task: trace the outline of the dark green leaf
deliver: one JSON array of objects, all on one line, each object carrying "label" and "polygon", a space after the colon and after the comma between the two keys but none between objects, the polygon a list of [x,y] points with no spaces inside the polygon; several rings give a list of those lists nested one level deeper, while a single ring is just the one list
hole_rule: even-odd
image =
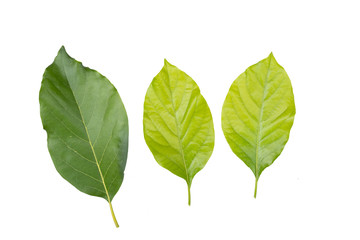
[{"label": "dark green leaf", "polygon": [[61,176],[82,192],[103,198],[109,202],[114,222],[118,227],[112,208],[111,201],[119,189],[123,180],[128,148],[128,120],[124,106],[116,89],[107,79],[96,71],[85,67],[67,54],[63,46],[54,61],[45,71],[40,92],[40,107],[42,123],[48,135],[48,148],[54,164]]}]

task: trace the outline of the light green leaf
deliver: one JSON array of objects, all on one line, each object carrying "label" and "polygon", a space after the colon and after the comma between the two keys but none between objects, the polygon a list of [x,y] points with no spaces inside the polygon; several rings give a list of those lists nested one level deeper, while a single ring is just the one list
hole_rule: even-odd
[{"label": "light green leaf", "polygon": [[63,46],[54,61],[44,72],[40,93],[40,110],[43,126],[48,136],[48,148],[55,167],[61,176],[82,192],[95,196],[101,197],[108,201],[115,225],[119,227],[112,209],[111,201],[122,184],[127,157],[128,145],[128,120],[124,106],[116,89],[107,79],[96,71],[85,67],[67,54]]},{"label": "light green leaf", "polygon": [[197,85],[192,78],[182,71],[165,60],[164,66],[157,76],[154,78],[147,91],[144,104],[144,114],[143,123],[145,140],[154,157],[159,164],[187,182],[188,190],[188,203],[191,204],[190,190],[191,184],[194,177],[206,164],[212,153],[214,145],[214,131],[213,122],[210,110]]},{"label": "light green leaf", "polygon": [[235,80],[231,86],[224,103],[222,111],[222,128],[227,141],[233,151],[253,172],[256,177],[254,198],[256,196],[258,179],[264,169],[272,164],[282,151],[289,137],[290,130],[293,124],[295,113],[294,97],[290,80],[283,67],[279,65],[271,52],[269,57],[251,66]]}]

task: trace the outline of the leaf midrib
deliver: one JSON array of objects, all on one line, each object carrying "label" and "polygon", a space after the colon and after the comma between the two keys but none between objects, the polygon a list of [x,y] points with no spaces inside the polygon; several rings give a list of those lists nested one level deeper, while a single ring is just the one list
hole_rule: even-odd
[{"label": "leaf midrib", "polygon": [[96,165],[101,178],[101,181],[103,185],[107,198],[108,202],[111,203],[111,201],[106,184],[103,176],[101,170],[94,148],[91,142],[90,136],[81,110],[78,102],[76,98],[72,88],[68,79],[69,79],[66,70],[64,63],[64,60],[62,59],[63,64],[62,64],[65,75],[69,85],[69,89],[70,89],[75,101],[77,108],[78,108],[82,123],[86,132],[87,138],[95,160]]},{"label": "leaf midrib", "polygon": [[178,139],[180,150],[180,154],[182,158],[184,165],[186,177],[186,181],[189,187],[190,187],[190,185],[188,171],[185,159],[184,152],[180,136],[179,125],[176,114],[176,112],[173,99],[173,95],[170,84],[170,79],[169,70],[167,66],[167,71],[166,71],[168,76],[170,96],[171,98],[171,102],[174,114],[176,129],[177,134],[176,135]]},{"label": "leaf midrib", "polygon": [[265,98],[266,94],[267,86],[267,82],[269,77],[270,71],[271,58],[270,57],[269,62],[267,72],[264,82],[264,87],[263,94],[259,116],[259,124],[257,128],[256,142],[256,146],[255,165],[255,176],[257,180],[259,178],[258,173],[258,158],[259,152],[260,138],[260,134],[262,130],[262,121],[264,105]]}]

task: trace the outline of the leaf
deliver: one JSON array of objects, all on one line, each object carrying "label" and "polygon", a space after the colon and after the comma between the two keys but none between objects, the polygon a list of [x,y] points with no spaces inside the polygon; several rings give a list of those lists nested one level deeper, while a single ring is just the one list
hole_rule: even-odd
[{"label": "leaf", "polygon": [[187,74],[165,60],[164,66],[157,76],[154,78],[147,91],[144,104],[144,114],[143,123],[145,140],[155,159],[160,165],[186,181],[188,188],[188,203],[190,206],[191,201],[190,188],[194,177],[206,164],[212,153],[214,145],[214,131],[213,122],[210,110],[197,85]]},{"label": "leaf", "polygon": [[293,124],[295,113],[294,97],[290,80],[283,67],[279,65],[271,52],[269,57],[251,66],[235,80],[231,86],[224,103],[222,111],[222,128],[227,141],[233,151],[253,172],[256,178],[254,198],[256,198],[257,184],[259,178],[263,170],[272,164],[282,151],[289,137],[290,130]]},{"label": "leaf", "polygon": [[68,55],[63,46],[54,61],[44,72],[40,93],[40,110],[43,126],[48,136],[48,148],[55,167],[61,176],[82,192],[95,196],[101,197],[108,201],[115,225],[118,226],[112,207],[111,201],[119,189],[123,180],[128,148],[128,120],[124,106],[116,89],[107,79],[96,71],[86,67]]}]

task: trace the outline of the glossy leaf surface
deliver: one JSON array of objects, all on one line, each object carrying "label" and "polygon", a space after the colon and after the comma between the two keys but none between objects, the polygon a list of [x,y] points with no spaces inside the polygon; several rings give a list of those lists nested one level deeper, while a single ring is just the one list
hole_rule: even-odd
[{"label": "glossy leaf surface", "polygon": [[128,120],[124,106],[116,89],[107,79],[96,71],[83,66],[81,63],[70,57],[62,46],[54,61],[45,71],[40,92],[40,109],[43,126],[48,136],[48,148],[55,167],[61,176],[82,192],[103,198],[109,202],[115,223],[118,227],[111,205],[111,201],[122,184],[127,157],[128,145]]},{"label": "glossy leaf surface", "polygon": [[188,188],[189,206],[191,201],[190,194],[190,189],[193,178],[206,164],[212,153],[214,145],[214,131],[213,122],[210,110],[197,85],[187,74],[165,60],[164,66],[157,76],[155,76],[147,91],[144,104],[144,116],[143,120],[144,136],[147,144],[157,162],[162,166],[183,179],[187,182]]},{"label": "glossy leaf surface", "polygon": [[222,128],[227,141],[233,151],[254,173],[256,180],[254,197],[256,197],[257,185],[258,180],[264,169],[272,164],[282,151],[289,137],[290,130],[293,124],[295,113],[294,97],[290,80],[283,67],[279,65],[271,52],[269,57],[251,66],[234,81],[230,88],[223,105],[222,114]]}]

